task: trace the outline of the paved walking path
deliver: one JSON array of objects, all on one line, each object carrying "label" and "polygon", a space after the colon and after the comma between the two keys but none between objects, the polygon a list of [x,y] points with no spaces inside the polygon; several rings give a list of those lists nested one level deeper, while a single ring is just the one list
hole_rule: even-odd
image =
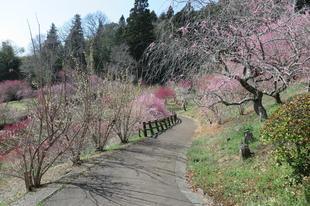
[{"label": "paved walking path", "polygon": [[186,161],[184,157],[185,152],[192,142],[192,137],[196,126],[193,120],[182,118],[182,123],[167,131],[155,139],[151,138],[139,143],[130,146],[122,150],[117,151],[104,155],[100,158],[90,161],[89,164],[93,165],[88,171],[75,177],[66,178],[59,182],[65,186],[46,200],[43,205],[50,206],[114,206],[126,205],[139,206],[157,205],[166,206],[185,206],[200,205],[193,195],[186,187],[184,176],[184,170]]}]

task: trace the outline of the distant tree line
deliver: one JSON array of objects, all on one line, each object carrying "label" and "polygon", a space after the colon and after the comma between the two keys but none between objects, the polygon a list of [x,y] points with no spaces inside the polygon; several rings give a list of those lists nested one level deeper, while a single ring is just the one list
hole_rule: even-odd
[{"label": "distant tree line", "polygon": [[[187,61],[194,63],[186,65],[189,68],[198,68],[200,63],[199,56],[195,55],[193,56],[191,52],[185,53],[181,53],[185,49],[174,48],[177,55],[173,61],[166,57],[165,49],[160,49],[160,55],[156,54],[156,58],[151,57],[159,50],[152,49],[152,43],[160,42],[164,42],[172,38],[180,37],[180,41],[182,41],[182,29],[187,25],[192,24],[198,19],[202,19],[212,13],[216,14],[220,9],[220,4],[214,3],[209,3],[208,6],[195,10],[190,0],[179,12],[175,12],[171,6],[164,12],[158,16],[155,12],[150,10],[148,0],[135,0],[129,16],[126,20],[122,15],[118,23],[108,23],[107,18],[100,12],[91,13],[82,19],[80,15],[76,14],[73,19],[69,30],[63,34],[60,35],[54,23],[44,39],[41,35],[32,42],[34,48],[31,54],[25,57],[18,57],[17,52],[9,42],[3,42],[0,51],[0,81],[25,78],[35,86],[39,84],[43,84],[48,81],[59,81],[58,73],[65,67],[78,68],[85,71],[90,70],[94,73],[104,77],[108,72],[112,72],[116,75],[123,69],[118,65],[128,64],[126,68],[129,69],[135,81],[140,80],[151,84],[158,83],[162,84],[176,76],[180,76],[185,75],[180,65],[190,59],[197,59],[194,61]],[[296,0],[296,10],[301,11],[310,8],[310,0]],[[42,68],[38,72],[35,65],[40,61],[45,62],[47,66]],[[119,57],[121,53],[126,62]],[[38,55],[34,55],[36,52],[40,57],[38,60]]]}]

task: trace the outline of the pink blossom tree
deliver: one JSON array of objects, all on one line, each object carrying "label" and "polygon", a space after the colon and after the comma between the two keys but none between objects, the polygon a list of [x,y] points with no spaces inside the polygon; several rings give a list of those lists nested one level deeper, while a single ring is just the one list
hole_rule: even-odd
[{"label": "pink blossom tree", "polygon": [[[211,115],[208,113],[212,113],[215,118],[216,122],[220,124],[222,123],[223,113],[221,110],[220,105],[222,104],[223,98],[230,101],[234,101],[238,102],[246,98],[249,94],[236,80],[220,75],[210,75],[198,76],[195,82],[194,86],[196,93],[194,100],[195,103],[202,108],[202,110],[208,117],[210,122],[213,122]],[[243,115],[244,109],[243,104],[238,105],[240,115]]]},{"label": "pink blossom tree", "polygon": [[215,73],[222,76],[237,81],[250,95],[239,101],[230,101],[222,95],[217,95],[221,102],[226,105],[239,105],[249,101],[253,101],[255,112],[263,119],[267,119],[267,113],[263,105],[262,99],[265,94],[274,97],[280,103],[280,93],[284,91],[298,74],[305,70],[309,70],[309,60],[310,60],[308,40],[309,36],[307,31],[310,25],[309,13],[295,13],[294,6],[291,1],[275,1],[271,0],[263,1],[250,0],[250,1],[233,0],[220,2],[221,9],[217,14],[200,21],[195,24],[186,26],[187,32],[183,37],[188,45],[195,45],[196,51],[200,52],[205,61],[204,67],[211,73]]},{"label": "pink blossom tree", "polygon": [[165,100],[157,97],[154,93],[144,92],[143,94],[138,97],[135,101],[135,114],[136,116],[140,116],[139,119],[140,122],[144,122],[153,121],[170,115],[170,113],[167,109],[165,104]]},{"label": "pink blossom tree", "polygon": [[187,105],[190,100],[192,97],[193,84],[191,80],[179,79],[181,80],[175,81],[171,81],[173,80],[168,81],[167,84],[168,86],[174,89],[175,93],[175,101],[177,105],[181,105],[186,112],[187,108]]},{"label": "pink blossom tree", "polygon": [[175,98],[175,94],[176,95],[174,90],[172,88],[168,87],[161,87],[157,88],[154,92],[154,95],[158,98],[166,100],[170,98]]},{"label": "pink blossom tree", "polygon": [[95,97],[92,101],[92,113],[93,113],[90,126],[90,134],[97,151],[103,151],[113,131],[113,127],[115,126],[115,122],[117,118],[118,113],[113,112],[114,101],[113,96],[115,91],[114,90],[112,82],[107,80],[103,80],[97,77],[95,83],[96,84],[92,83],[92,90],[94,93],[94,97]]},{"label": "pink blossom tree", "polygon": [[70,127],[66,135],[70,137],[74,137],[71,145],[69,149],[71,153],[71,160],[74,165],[79,165],[82,163],[81,158],[81,152],[85,149],[88,142],[89,136],[89,126],[92,122],[91,121],[96,112],[93,109],[94,100],[92,82],[88,74],[83,72],[79,71],[75,72],[72,77],[75,83],[75,93],[68,96],[69,100],[70,110],[74,115],[72,117],[72,127]]},{"label": "pink blossom tree", "polygon": [[115,134],[120,138],[121,143],[125,144],[129,142],[129,137],[135,132],[136,126],[139,121],[139,116],[134,115],[135,100],[141,93],[141,89],[139,85],[137,86],[131,84],[128,80],[128,78],[126,82],[126,77],[123,77],[122,80],[119,80],[111,82],[111,86],[113,87],[113,95],[110,96],[111,106],[111,110],[115,119],[114,120],[114,125],[113,130]]},{"label": "pink blossom tree", "polygon": [[30,114],[26,120],[17,123],[5,128],[0,134],[0,154],[2,157],[3,167],[1,171],[4,174],[21,178],[25,181],[26,189],[29,191],[40,186],[43,175],[50,169],[57,160],[63,156],[66,151],[70,148],[76,136],[83,128],[84,124],[82,123],[76,133],[69,133],[70,128],[74,125],[72,120],[73,114],[67,97],[65,93],[65,87],[57,95],[50,92],[43,91],[43,89],[39,90],[37,99],[33,101],[33,106]]}]

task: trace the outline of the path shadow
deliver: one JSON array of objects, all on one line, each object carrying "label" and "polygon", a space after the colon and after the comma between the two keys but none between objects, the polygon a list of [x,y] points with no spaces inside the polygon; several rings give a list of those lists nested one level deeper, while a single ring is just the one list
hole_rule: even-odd
[{"label": "path shadow", "polygon": [[[158,139],[145,139],[145,140],[105,155],[101,157],[84,162],[90,166],[88,171],[80,174],[76,174],[65,177],[55,183],[65,185],[64,190],[46,200],[47,204],[58,205],[59,197],[67,197],[73,193],[81,194],[83,199],[92,203],[88,205],[117,205],[121,206],[126,205],[142,206],[149,205],[158,205],[159,201],[163,205],[171,206],[191,205],[191,203],[180,195],[170,195],[165,190],[175,183],[176,176],[175,171],[175,160],[181,161],[185,163],[186,159],[178,156],[180,151],[188,148],[180,143],[175,143],[167,141],[162,141]],[[148,187],[160,187],[153,190]],[[168,166],[162,166],[168,162]],[[179,192],[176,187],[176,192]],[[68,196],[63,193],[68,193]],[[180,119],[179,124],[182,122]]]}]

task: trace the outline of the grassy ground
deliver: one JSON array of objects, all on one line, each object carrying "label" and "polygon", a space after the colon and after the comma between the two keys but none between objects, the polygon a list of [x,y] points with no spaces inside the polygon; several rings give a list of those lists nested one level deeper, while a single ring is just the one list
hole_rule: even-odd
[{"label": "grassy ground", "polygon": [[[118,150],[128,146],[130,144],[136,143],[145,139],[142,135],[141,137],[137,134],[133,135],[129,138],[129,143],[127,144],[116,143],[108,145],[107,146],[105,149],[107,151],[109,151]],[[84,153],[82,155],[82,159],[85,160],[92,158],[96,153],[95,149],[93,149],[89,151],[84,151]]]},{"label": "grassy ground", "polygon": [[[231,120],[220,126],[216,126],[210,127],[204,126],[198,135],[198,139],[194,142],[188,153],[188,163],[189,175],[194,186],[202,189],[216,200],[226,205],[293,205],[306,205],[303,188],[301,185],[294,185],[290,177],[291,169],[285,165],[280,166],[275,163],[271,154],[271,146],[262,144],[259,137],[260,129],[262,125],[258,118],[249,108],[247,115],[237,117],[230,117]],[[241,160],[239,154],[239,146],[242,139],[244,131],[250,128],[253,132],[255,140],[250,146],[251,150],[256,153],[254,157],[245,161]],[[264,101],[270,115],[279,106],[274,103],[273,99],[266,98]],[[295,86],[286,92],[285,97],[289,97],[296,94],[299,90],[299,86]],[[199,112],[195,108],[193,108],[185,114],[195,117]]]},{"label": "grassy ground", "polygon": [[32,101],[31,99],[25,99],[23,100],[17,101],[13,101],[6,103],[4,103],[0,104],[0,125],[5,124],[10,124],[15,122],[20,118],[28,114],[31,107]]}]

